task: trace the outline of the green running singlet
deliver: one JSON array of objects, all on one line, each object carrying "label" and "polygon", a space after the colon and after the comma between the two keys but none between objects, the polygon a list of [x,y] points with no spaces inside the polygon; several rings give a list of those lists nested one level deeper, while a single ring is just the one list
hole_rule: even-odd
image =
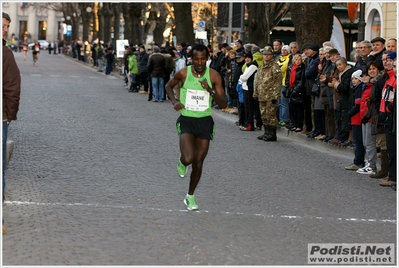
[{"label": "green running singlet", "polygon": [[210,68],[206,66],[206,70],[204,76],[200,78],[195,77],[192,73],[191,68],[194,66],[187,66],[187,73],[185,81],[180,91],[180,101],[185,107],[185,109],[181,109],[181,115],[188,117],[200,118],[212,115],[212,96],[201,86],[200,81],[206,78],[210,87],[212,87],[210,76]]}]

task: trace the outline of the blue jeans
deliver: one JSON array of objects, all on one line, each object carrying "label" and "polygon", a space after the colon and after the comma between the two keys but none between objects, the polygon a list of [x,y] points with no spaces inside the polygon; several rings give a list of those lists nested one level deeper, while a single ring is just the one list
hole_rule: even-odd
[{"label": "blue jeans", "polygon": [[103,60],[101,59],[96,60],[98,61],[98,67],[99,65],[98,71],[101,71],[102,73],[103,69]]},{"label": "blue jeans", "polygon": [[282,122],[288,123],[290,122],[289,103],[289,98],[286,98],[282,93],[282,92],[286,90],[286,87],[284,86],[280,89],[281,95],[281,97],[278,103],[279,113],[279,121]]},{"label": "blue jeans", "polygon": [[131,76],[131,82],[132,84],[136,84],[136,74],[130,74]]},{"label": "blue jeans", "polygon": [[157,101],[163,101],[164,91],[164,78],[162,77],[151,77],[151,79],[153,90],[154,100]]},{"label": "blue jeans", "polygon": [[4,202],[4,195],[6,183],[5,180],[5,175],[6,161],[7,141],[8,129],[8,125],[6,121],[3,121],[2,141],[2,147],[3,145],[2,154],[2,182],[2,199]]},{"label": "blue jeans", "polygon": [[230,97],[230,93],[229,95],[226,89],[226,94],[227,104],[227,108],[230,108],[234,107],[232,106],[232,102]]},{"label": "blue jeans", "polygon": [[113,68],[113,64],[111,63],[107,63],[106,68],[106,74],[108,75],[112,72]]},{"label": "blue jeans", "polygon": [[354,146],[354,152],[355,156],[353,162],[354,164],[359,165],[363,165],[364,163],[365,153],[365,149],[363,144],[362,131],[362,126],[352,125],[352,142]]}]

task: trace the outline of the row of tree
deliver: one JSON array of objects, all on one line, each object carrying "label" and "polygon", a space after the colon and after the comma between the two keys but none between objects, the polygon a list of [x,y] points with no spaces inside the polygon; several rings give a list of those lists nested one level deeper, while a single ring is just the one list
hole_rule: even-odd
[{"label": "row of tree", "polygon": [[[48,3],[47,7],[63,13],[65,18],[70,17],[70,23],[72,27],[73,40],[79,38],[78,34],[79,24],[83,24],[83,39],[87,41],[92,26],[93,38],[98,38],[105,41],[109,41],[112,35],[117,38],[119,34],[120,19],[122,14],[125,23],[124,38],[135,44],[143,42],[151,25],[155,25],[153,32],[155,42],[160,43],[164,41],[163,33],[167,25],[166,21],[168,16],[172,19],[173,32],[178,42],[194,43],[194,32],[192,10],[192,3],[169,3],[163,2],[151,3],[147,2],[119,3],[114,2],[92,3],[87,2],[83,3],[71,2],[67,3]],[[249,18],[245,21],[245,36],[241,37],[246,42],[254,43],[263,46],[271,42],[270,32],[288,12],[294,25],[297,42],[301,45],[305,43],[315,42],[320,44],[325,41],[330,39],[333,21],[333,11],[331,3],[268,3],[250,2],[244,5]],[[215,12],[211,9],[215,8],[214,2],[209,4],[201,14],[201,19],[209,22],[213,22],[217,20]],[[218,30],[216,23],[208,23],[206,31],[213,33]]]}]

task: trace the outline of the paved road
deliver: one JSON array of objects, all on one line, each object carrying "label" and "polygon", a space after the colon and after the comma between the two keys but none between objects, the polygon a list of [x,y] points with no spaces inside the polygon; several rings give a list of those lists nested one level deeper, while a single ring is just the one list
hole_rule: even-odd
[{"label": "paved road", "polygon": [[307,264],[307,243],[396,243],[396,192],[389,188],[380,187],[377,180],[345,170],[344,166],[350,164],[353,156],[351,151],[336,149],[280,132],[278,142],[268,143],[256,139],[260,132],[242,132],[234,125],[235,117],[215,110],[216,137],[211,146],[201,181],[196,192],[199,212],[187,211],[182,201],[188,189],[188,178],[179,178],[175,168],[179,152],[178,139],[174,125],[177,115],[169,101],[162,103],[148,102],[145,95],[127,92],[119,75],[108,76],[62,55],[52,55],[42,52],[37,66],[33,66],[30,55],[24,62],[21,53],[15,53],[22,77],[22,90],[20,110],[17,120],[10,125],[9,138],[15,141],[14,152],[7,171],[6,205],[2,207],[8,234],[3,236],[3,265],[272,265]]}]

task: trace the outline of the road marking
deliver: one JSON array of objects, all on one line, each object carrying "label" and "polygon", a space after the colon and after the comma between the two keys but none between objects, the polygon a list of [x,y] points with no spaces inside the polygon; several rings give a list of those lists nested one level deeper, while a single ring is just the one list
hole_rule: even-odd
[{"label": "road marking", "polygon": [[32,74],[29,76],[41,76],[41,74]]},{"label": "road marking", "polygon": [[92,79],[97,79],[101,77],[98,76],[94,77],[90,76],[88,77]]},{"label": "road marking", "polygon": [[[75,203],[42,203],[38,202],[18,201],[4,201],[5,204],[18,205],[27,205],[50,206],[78,206],[97,207],[102,208],[133,209],[150,210],[154,211],[175,212],[188,212],[188,210],[173,210],[157,208],[147,208],[139,206],[108,205],[95,204]],[[252,214],[252,216],[266,218],[277,218],[300,219],[310,219],[323,220],[336,221],[359,222],[368,222],[391,223],[396,224],[397,221],[393,219],[373,219],[351,218],[340,218],[313,216],[282,215],[274,215],[256,214]],[[220,212],[221,214],[232,215],[249,215],[241,212]],[[205,210],[192,211],[198,213],[212,213],[211,211]]]},{"label": "road marking", "polygon": [[80,76],[70,76],[68,77],[75,78],[80,78]]}]

